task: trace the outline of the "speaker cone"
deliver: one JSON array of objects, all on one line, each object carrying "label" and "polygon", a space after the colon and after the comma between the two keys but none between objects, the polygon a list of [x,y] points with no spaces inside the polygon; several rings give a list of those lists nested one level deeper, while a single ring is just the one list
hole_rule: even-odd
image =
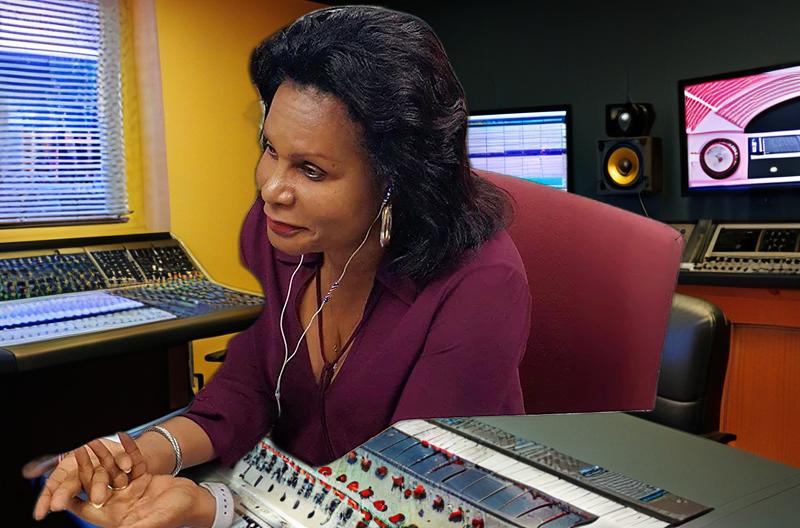
[{"label": "speaker cone", "polygon": [[639,177],[641,165],[638,152],[629,146],[620,145],[609,152],[606,163],[606,171],[611,182],[619,187],[628,187],[636,183]]}]

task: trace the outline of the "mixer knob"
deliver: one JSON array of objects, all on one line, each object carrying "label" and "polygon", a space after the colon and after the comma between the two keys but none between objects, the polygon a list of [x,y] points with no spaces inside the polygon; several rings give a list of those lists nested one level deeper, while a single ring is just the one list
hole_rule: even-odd
[{"label": "mixer knob", "polygon": [[482,518],[473,518],[471,522],[472,527],[475,528],[484,528],[484,522]]},{"label": "mixer knob", "polygon": [[373,503],[374,506],[378,511],[383,512],[387,510],[386,502],[382,500],[378,500]]},{"label": "mixer knob", "polygon": [[393,489],[396,488],[402,488],[404,484],[404,477],[402,476],[392,476],[393,485]]},{"label": "mixer knob", "polygon": [[423,485],[419,484],[420,485],[417,485],[413,492],[414,497],[417,499],[421,499],[425,498],[426,494],[425,490]]},{"label": "mixer knob", "polygon": [[454,522],[461,522],[463,519],[463,514],[462,510],[459,508],[450,513],[448,519],[449,517],[449,521]]},{"label": "mixer knob", "polygon": [[347,522],[352,516],[353,512],[353,510],[351,507],[347,507],[340,515],[340,517],[343,522]]},{"label": "mixer knob", "polygon": [[367,528],[367,524],[363,521],[358,521],[356,524],[356,528]]},{"label": "mixer knob", "polygon": [[363,471],[368,471],[370,468],[372,463],[371,460],[367,459],[366,457],[362,457],[361,462],[361,467]]},{"label": "mixer knob", "polygon": [[405,518],[404,514],[400,513],[399,513],[389,517],[389,521],[393,523],[394,524],[398,524],[405,520]]},{"label": "mixer knob", "polygon": [[333,473],[331,468],[327,466],[324,466],[320,468],[319,467],[318,472],[321,474],[325,476],[329,476]]},{"label": "mixer knob", "polygon": [[376,469],[376,474],[380,479],[384,478],[387,474],[388,470],[385,466],[381,466]]},{"label": "mixer knob", "polygon": [[347,489],[351,491],[358,491],[359,487],[359,483],[357,481],[353,481],[348,484]]},{"label": "mixer knob", "polygon": [[351,451],[347,456],[347,462],[350,464],[354,464],[357,460],[357,455],[355,451]]},{"label": "mixer knob", "polygon": [[342,474],[338,476],[336,480],[340,482],[346,482],[347,480],[347,476],[344,474]]},{"label": "mixer knob", "polygon": [[434,499],[432,505],[435,511],[442,511],[444,507],[444,501],[442,497],[437,495]]},{"label": "mixer knob", "polygon": [[412,490],[410,488],[404,490],[403,494],[405,498],[410,498],[412,494]]},{"label": "mixer knob", "polygon": [[368,489],[365,489],[360,492],[360,496],[363,498],[367,498],[371,497],[374,493],[372,489],[370,488],[366,488]]}]

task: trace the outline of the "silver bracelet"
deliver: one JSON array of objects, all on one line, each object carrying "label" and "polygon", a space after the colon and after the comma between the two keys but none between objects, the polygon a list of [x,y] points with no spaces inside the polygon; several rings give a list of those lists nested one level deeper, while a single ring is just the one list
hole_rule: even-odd
[{"label": "silver bracelet", "polygon": [[214,496],[216,504],[216,509],[213,523],[210,528],[228,528],[232,525],[234,518],[234,501],[233,496],[228,487],[224,484],[213,482],[202,482],[199,485],[205,488]]},{"label": "silver bracelet", "polygon": [[175,457],[175,466],[171,473],[172,476],[176,476],[182,468],[182,452],[179,444],[173,434],[163,427],[159,426],[152,426],[141,433],[143,434],[152,431],[160,434],[169,441],[174,451]]}]

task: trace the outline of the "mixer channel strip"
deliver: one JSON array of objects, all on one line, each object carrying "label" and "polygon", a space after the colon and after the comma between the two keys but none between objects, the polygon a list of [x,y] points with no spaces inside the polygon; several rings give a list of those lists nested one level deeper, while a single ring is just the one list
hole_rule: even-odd
[{"label": "mixer channel strip", "polygon": [[173,314],[159,309],[147,306],[137,301],[120,297],[104,292],[95,291],[8,301],[0,304],[0,346],[10,346],[134,326],[176,318]]},{"label": "mixer channel strip", "polygon": [[[508,475],[514,478],[526,477],[534,485],[539,484],[542,490],[596,514],[614,520],[634,512],[639,512],[663,521],[662,526],[682,524],[712,509],[664,490],[599,466],[581,461],[542,444],[519,437],[471,418],[450,418],[425,421],[402,422],[394,427],[421,438],[439,442],[442,448],[454,450],[468,460],[470,454],[462,452],[465,441],[483,446],[489,446],[498,451],[499,458],[474,462],[490,469],[498,463],[511,465],[513,460],[521,472]],[[548,478],[557,478],[560,482],[549,482]],[[613,513],[614,507],[621,511]]]}]

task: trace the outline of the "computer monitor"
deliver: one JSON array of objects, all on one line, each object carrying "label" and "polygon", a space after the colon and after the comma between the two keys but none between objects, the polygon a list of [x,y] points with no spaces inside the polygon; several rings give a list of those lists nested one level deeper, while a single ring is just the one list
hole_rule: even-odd
[{"label": "computer monitor", "polygon": [[567,191],[572,189],[569,158],[570,106],[552,106],[531,108],[472,112],[469,118],[468,139],[468,153],[472,167],[517,177],[543,184]]},{"label": "computer monitor", "polygon": [[758,190],[775,188],[800,190],[800,65],[783,65],[689,80],[679,81],[679,112],[681,137],[682,185],[684,194],[708,191]]}]

